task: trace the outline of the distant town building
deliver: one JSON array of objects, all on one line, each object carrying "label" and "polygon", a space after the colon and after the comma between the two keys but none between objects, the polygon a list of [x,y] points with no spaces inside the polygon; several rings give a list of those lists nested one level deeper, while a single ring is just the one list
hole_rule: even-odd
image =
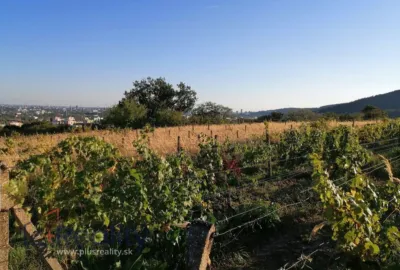
[{"label": "distant town building", "polygon": [[66,119],[64,119],[58,116],[57,116],[52,120],[52,124],[55,125],[66,125],[73,126],[77,123],[74,117],[69,117]]},{"label": "distant town building", "polygon": [[24,123],[18,120],[9,120],[8,123],[9,126],[14,126],[21,127],[23,124]]},{"label": "distant town building", "polygon": [[84,118],[84,123],[89,124],[93,123],[94,121],[87,117]]},{"label": "distant town building", "polygon": [[52,120],[52,124],[55,125],[59,125],[64,124],[64,119],[60,118],[62,117],[57,116]]},{"label": "distant town building", "polygon": [[74,117],[68,117],[67,124],[67,125],[71,126],[75,125],[76,121]]},{"label": "distant town building", "polygon": [[99,121],[103,120],[103,118],[96,115],[95,117],[94,115],[93,121],[96,122],[101,122]]}]

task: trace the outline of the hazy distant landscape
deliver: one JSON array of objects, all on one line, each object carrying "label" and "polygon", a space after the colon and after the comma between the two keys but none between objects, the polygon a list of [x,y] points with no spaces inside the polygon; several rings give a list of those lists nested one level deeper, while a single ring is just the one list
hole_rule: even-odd
[{"label": "hazy distant landscape", "polygon": [[[203,255],[208,257],[214,269],[290,269],[300,264],[321,270],[332,253],[339,259],[328,262],[329,267],[340,269],[364,267],[389,255],[394,261],[386,264],[395,266],[398,215],[394,213],[400,200],[397,183],[399,154],[400,123],[398,119],[390,119],[388,112],[372,104],[394,109],[390,104],[375,103],[375,97],[350,103],[342,110],[343,105],[324,106],[319,109],[296,109],[259,112],[260,116],[244,113],[235,113],[231,108],[211,102],[197,103],[197,92],[184,83],[174,86],[162,78],[134,81],[134,88],[125,92],[119,103],[109,108],[17,106],[2,106],[1,111],[5,120],[0,139],[0,157],[3,174],[3,209],[14,209],[20,203],[23,212],[45,238],[46,247],[51,250],[53,263],[67,269],[187,269],[200,262]],[[16,225],[9,228],[10,236],[0,238],[15,248],[9,252],[9,267],[19,269],[43,269],[43,256],[35,243],[24,242],[24,236]],[[111,249],[115,252],[130,252],[129,256],[83,254],[78,257],[63,250],[80,250],[81,245],[101,250]],[[194,250],[192,237],[202,237],[190,230],[201,226],[213,234],[208,240],[214,243],[208,247],[201,244]],[[364,248],[349,252],[355,241]],[[62,217],[62,221],[47,216],[54,213]],[[20,214],[9,217],[20,223]],[[201,256],[196,255],[198,249],[203,250]]]},{"label": "hazy distant landscape", "polygon": [[[257,119],[257,118],[270,115],[273,113],[283,113],[288,121],[292,121],[296,119],[287,119],[289,113],[295,113],[301,111],[311,111],[321,115],[322,118],[324,114],[330,113],[334,113],[338,115],[355,114],[359,114],[366,106],[371,105],[379,108],[386,112],[389,117],[396,117],[400,116],[400,106],[398,100],[400,100],[400,90],[396,90],[388,93],[356,100],[346,103],[327,105],[316,108],[284,108],[272,110],[256,111],[234,111],[230,108],[231,118]],[[0,123],[3,127],[7,125],[7,121],[16,120],[26,123],[37,121],[50,121],[58,116],[66,117],[71,116],[75,118],[80,123],[100,123],[108,108],[98,107],[59,106],[16,105],[6,105],[0,105]],[[189,111],[185,113],[190,116],[192,112]],[[303,121],[308,119],[299,119]]]},{"label": "hazy distant landscape", "polygon": [[1,0],[0,12],[0,270],[362,270],[400,270],[400,89],[400,1],[348,0],[323,1],[309,0],[197,0],[98,1],[92,0],[22,1]]}]

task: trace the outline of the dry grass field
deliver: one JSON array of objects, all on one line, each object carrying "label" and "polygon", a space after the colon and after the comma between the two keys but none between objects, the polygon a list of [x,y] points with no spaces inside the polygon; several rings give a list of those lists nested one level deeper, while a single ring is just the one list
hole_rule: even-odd
[{"label": "dry grass field", "polygon": [[[246,124],[216,125],[204,125],[158,128],[150,135],[149,139],[150,147],[157,152],[164,155],[173,152],[177,150],[177,138],[180,137],[181,145],[183,149],[192,153],[197,151],[198,147],[198,135],[202,133],[209,136],[218,136],[218,140],[223,141],[227,139],[233,141],[242,142],[265,134],[264,123],[248,123]],[[4,137],[0,137],[0,161],[3,161],[10,166],[13,166],[18,160],[26,158],[33,154],[40,154],[54,147],[58,142],[71,136],[95,136],[112,144],[120,150],[123,155],[130,156],[136,155],[132,142],[137,139],[138,134],[138,130],[126,130],[118,131],[100,130],[98,131],[88,131],[75,134],[69,133],[50,135],[18,136],[12,138],[11,142]],[[269,129],[273,140],[279,139],[279,134],[286,129],[297,128],[302,124],[297,122],[289,123],[269,123]],[[352,122],[331,122],[330,126],[336,126],[341,124],[351,126]],[[359,127],[373,122],[361,121],[354,124]]]}]

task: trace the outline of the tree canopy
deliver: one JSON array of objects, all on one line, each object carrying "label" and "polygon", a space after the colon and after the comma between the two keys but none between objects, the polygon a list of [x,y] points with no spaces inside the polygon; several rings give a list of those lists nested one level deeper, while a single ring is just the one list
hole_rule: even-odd
[{"label": "tree canopy", "polygon": [[133,82],[133,88],[125,92],[124,96],[120,102],[109,110],[103,122],[107,125],[112,125],[124,128],[126,127],[139,128],[143,127],[146,123],[159,126],[181,125],[183,121],[183,114],[189,112],[194,106],[197,99],[197,93],[189,86],[182,82],[175,87],[163,78],[153,78],[149,77],[147,78]]},{"label": "tree canopy", "polygon": [[256,119],[260,122],[267,121],[279,122],[283,120],[284,114],[280,112],[273,112],[270,114],[261,116]]},{"label": "tree canopy", "polygon": [[211,102],[206,102],[199,105],[195,108],[193,109],[192,113],[192,117],[194,117],[195,121],[199,122],[200,123],[217,123],[222,122],[228,118],[232,115],[232,109],[228,107],[226,107],[222,105]]},{"label": "tree canopy", "polygon": [[165,78],[155,78],[147,77],[149,78],[138,81],[138,80],[133,83],[133,88],[129,91],[125,91],[125,96],[120,103],[126,100],[132,100],[143,106],[147,109],[147,115],[148,119],[153,121],[156,119],[158,111],[166,110],[170,110],[184,113],[190,111],[194,106],[197,99],[197,93],[189,86],[182,82],[178,84],[176,90],[171,83],[166,82]]},{"label": "tree canopy", "polygon": [[365,120],[378,119],[384,118],[387,117],[387,113],[381,109],[375,106],[370,105],[366,105],[362,111]]},{"label": "tree canopy", "polygon": [[298,110],[289,112],[286,117],[288,121],[313,121],[318,120],[320,116],[316,113],[311,110],[307,109],[300,109]]},{"label": "tree canopy", "polygon": [[109,109],[103,121],[105,124],[123,128],[139,128],[146,124],[147,111],[146,107],[137,103],[136,101],[132,100],[123,100],[117,105]]}]

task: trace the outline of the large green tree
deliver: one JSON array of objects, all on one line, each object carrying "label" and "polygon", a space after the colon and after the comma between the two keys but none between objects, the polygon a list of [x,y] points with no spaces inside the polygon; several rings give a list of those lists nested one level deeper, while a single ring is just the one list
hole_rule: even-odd
[{"label": "large green tree", "polygon": [[205,102],[205,103],[198,105],[192,112],[192,118],[194,122],[203,123],[221,123],[232,115],[232,109],[228,107],[211,102]]},{"label": "large green tree", "polygon": [[298,110],[292,111],[287,114],[286,119],[289,121],[314,121],[319,119],[320,115],[316,113],[311,110],[307,109],[300,109]]},{"label": "large green tree", "polygon": [[162,126],[178,126],[183,124],[183,120],[184,120],[182,112],[166,109],[161,110],[157,111],[156,116],[156,121],[157,125]]},{"label": "large green tree", "polygon": [[104,124],[109,125],[113,125],[117,127],[125,128],[129,127],[130,128],[140,128],[146,124],[147,116],[147,110],[144,106],[139,104],[133,100],[123,100],[117,105],[109,109],[103,121]]},{"label": "large green tree", "polygon": [[273,112],[270,114],[261,116],[257,118],[257,121],[261,122],[268,121],[279,122],[283,120],[284,114],[280,112]]},{"label": "large green tree", "polygon": [[378,119],[384,118],[387,117],[387,113],[381,109],[375,106],[369,105],[367,105],[362,111],[365,120]]},{"label": "large green tree", "polygon": [[165,78],[155,78],[147,77],[149,78],[133,82],[133,88],[129,91],[125,91],[125,96],[121,102],[124,102],[125,100],[134,101],[140,105],[144,106],[147,110],[147,117],[150,122],[156,122],[158,112],[165,110],[169,110],[183,113],[188,112],[193,108],[197,99],[197,95],[195,91],[191,89],[191,87],[182,82],[178,84],[176,88],[170,83],[166,82]]}]

